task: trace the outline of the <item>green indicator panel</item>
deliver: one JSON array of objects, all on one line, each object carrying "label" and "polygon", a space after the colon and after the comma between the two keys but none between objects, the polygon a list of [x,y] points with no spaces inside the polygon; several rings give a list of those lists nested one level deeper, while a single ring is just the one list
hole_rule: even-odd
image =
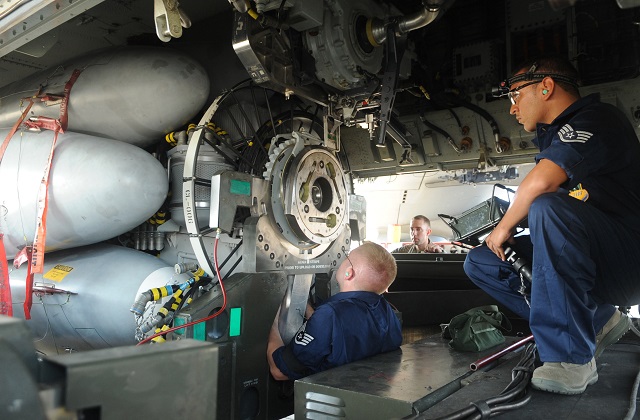
[{"label": "green indicator panel", "polygon": [[206,341],[206,327],[205,322],[201,322],[196,324],[193,326],[193,339],[197,340]]},{"label": "green indicator panel", "polygon": [[229,337],[239,336],[241,331],[242,308],[237,308],[231,308],[230,312]]},{"label": "green indicator panel", "polygon": [[[179,317],[175,317],[177,318],[174,318],[174,326],[178,326],[182,325],[186,323],[184,318]],[[178,335],[184,335],[185,331],[184,329],[179,329],[174,331],[174,333]]]},{"label": "green indicator panel", "polygon": [[230,193],[238,195],[242,195],[251,196],[251,186],[250,182],[232,179],[230,182]]}]

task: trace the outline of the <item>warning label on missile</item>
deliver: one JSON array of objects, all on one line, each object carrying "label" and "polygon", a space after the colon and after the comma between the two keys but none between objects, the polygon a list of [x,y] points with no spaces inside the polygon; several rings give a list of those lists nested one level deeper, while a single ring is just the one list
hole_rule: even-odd
[{"label": "warning label on missile", "polygon": [[43,275],[43,278],[46,279],[58,282],[62,281],[73,269],[73,267],[59,264],[52,268]]}]

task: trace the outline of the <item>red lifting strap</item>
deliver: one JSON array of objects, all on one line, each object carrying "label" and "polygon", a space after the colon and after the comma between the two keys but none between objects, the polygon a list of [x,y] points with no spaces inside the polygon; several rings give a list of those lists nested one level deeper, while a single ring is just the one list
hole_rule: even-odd
[{"label": "red lifting strap", "polygon": [[48,187],[50,170],[55,146],[59,133],[67,129],[68,119],[67,110],[70,92],[73,85],[82,71],[77,69],[73,72],[64,89],[64,96],[61,103],[60,110],[60,116],[58,120],[54,120],[47,118],[39,117],[34,121],[35,123],[42,122],[38,126],[42,128],[53,129],[54,135],[46,168],[42,178],[38,196],[37,211],[37,228],[36,235],[34,239],[32,260],[30,262],[30,270],[34,273],[42,273],[44,268],[44,259],[46,236],[46,221],[48,205]]},{"label": "red lifting strap", "polygon": [[34,275],[32,272],[32,255],[31,248],[27,246],[27,254],[28,260],[26,281],[25,294],[25,299],[23,307],[24,309],[25,320],[31,319],[30,312],[32,305]]},{"label": "red lifting strap", "polygon": [[[39,98],[43,101],[50,100],[52,95],[40,96],[40,90],[32,97],[26,99],[29,103],[0,146],[0,164],[11,139],[22,124],[32,129],[48,129],[54,131],[54,135],[48,160],[39,190],[37,207],[38,211],[37,220],[37,231],[34,240],[33,253],[31,248],[27,248],[28,262],[28,269],[26,281],[26,295],[24,305],[25,319],[30,319],[30,310],[32,305],[33,273],[43,273],[46,230],[46,217],[48,202],[48,186],[50,169],[53,157],[53,153],[59,133],[64,133],[68,125],[68,115],[67,110],[71,88],[83,70],[75,69],[65,86],[60,108],[60,115],[58,120],[46,117],[38,117],[32,120],[24,121],[34,103],[34,98]],[[2,238],[4,237],[0,232],[0,314],[12,316],[12,302],[8,272],[8,263]]]},{"label": "red lifting strap", "polygon": [[[8,271],[8,261],[6,257],[6,252],[3,241],[4,235],[0,233],[0,314],[2,315],[13,316],[12,305],[12,301],[9,276]],[[11,139],[23,121],[33,105],[33,101],[32,98],[28,98],[29,104],[23,112],[10,131],[0,147],[0,164]]]},{"label": "red lifting strap", "polygon": [[54,118],[46,117],[36,117],[28,120],[24,121],[23,125],[29,129],[38,131],[42,129],[53,131],[57,134],[58,133],[64,133],[59,120]]}]

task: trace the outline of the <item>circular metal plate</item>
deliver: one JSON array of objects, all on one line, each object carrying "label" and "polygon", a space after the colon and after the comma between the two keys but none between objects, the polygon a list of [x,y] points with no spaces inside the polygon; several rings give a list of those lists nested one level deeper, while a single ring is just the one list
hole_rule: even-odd
[{"label": "circular metal plate", "polygon": [[348,200],[343,172],[340,164],[331,152],[323,148],[304,148],[293,160],[287,171],[284,186],[284,211],[292,228],[304,239],[319,244],[325,244],[334,241],[344,228],[345,218],[348,214]]}]

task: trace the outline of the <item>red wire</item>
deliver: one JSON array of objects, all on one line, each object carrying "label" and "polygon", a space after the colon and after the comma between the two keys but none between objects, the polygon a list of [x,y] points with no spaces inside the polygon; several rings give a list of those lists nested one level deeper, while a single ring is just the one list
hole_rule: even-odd
[{"label": "red wire", "polygon": [[151,336],[146,338],[138,343],[137,346],[148,342],[161,335],[164,335],[179,329],[181,329],[209,320],[216,317],[220,314],[225,310],[227,304],[227,300],[226,291],[223,284],[218,264],[218,260],[217,251],[219,239],[219,235],[217,235],[215,239],[214,248],[214,264],[216,273],[223,297],[223,304],[221,308],[213,314],[204,318],[184,324],[170,328],[170,329],[157,333]]}]

